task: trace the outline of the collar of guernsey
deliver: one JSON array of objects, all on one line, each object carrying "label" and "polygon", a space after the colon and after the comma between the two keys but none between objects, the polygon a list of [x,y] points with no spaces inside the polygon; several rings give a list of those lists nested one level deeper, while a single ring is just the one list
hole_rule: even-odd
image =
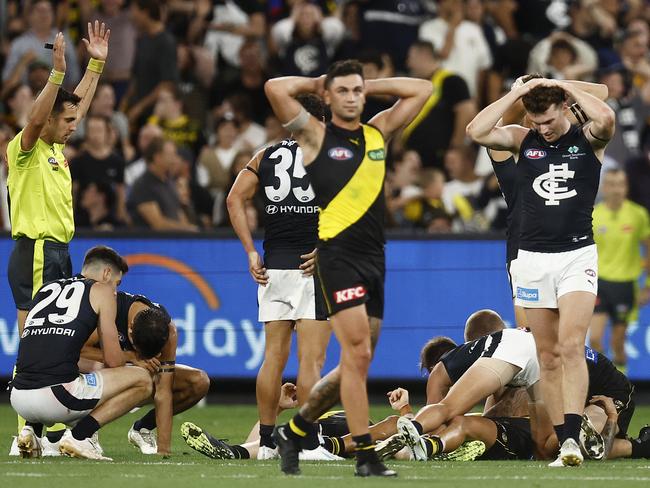
[{"label": "collar of guernsey", "polygon": [[365,153],[357,169],[348,181],[320,213],[319,218],[319,239],[326,240],[335,237],[354,224],[366,214],[384,188],[385,166],[385,141],[380,131],[372,126],[363,124],[363,135],[365,139]]},{"label": "collar of guernsey", "polygon": [[64,144],[49,145],[39,138],[31,151],[22,151],[21,146],[22,130],[10,142],[7,147],[8,175],[8,184],[12,233],[12,238],[27,237],[31,239],[43,239],[66,243],[72,239],[75,230],[74,226],[71,176],[67,161],[63,153]]}]

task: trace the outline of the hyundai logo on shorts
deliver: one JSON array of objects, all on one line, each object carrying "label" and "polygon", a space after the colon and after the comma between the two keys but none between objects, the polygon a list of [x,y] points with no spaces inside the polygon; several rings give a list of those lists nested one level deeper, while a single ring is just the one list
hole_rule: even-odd
[{"label": "hyundai logo on shorts", "polygon": [[267,205],[265,209],[266,213],[270,215],[276,214],[278,211],[278,207],[275,205]]},{"label": "hyundai logo on shorts", "polygon": [[545,157],[546,157],[546,151],[539,149],[529,149],[524,152],[526,158],[531,159],[541,159]]},{"label": "hyundai logo on shorts", "polygon": [[328,150],[328,155],[331,159],[340,160],[348,160],[352,158],[353,154],[351,150],[346,148],[340,147],[335,147]]}]

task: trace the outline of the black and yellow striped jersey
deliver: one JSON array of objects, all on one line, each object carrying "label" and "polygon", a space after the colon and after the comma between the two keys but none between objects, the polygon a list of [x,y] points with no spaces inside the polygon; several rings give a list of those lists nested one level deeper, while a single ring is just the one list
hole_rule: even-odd
[{"label": "black and yellow striped jersey", "polygon": [[382,133],[375,127],[364,124],[354,131],[346,130],[331,123],[326,126],[325,137],[317,157],[307,168],[316,196],[316,204],[320,207],[318,234],[320,242],[339,246],[344,249],[359,252],[383,255],[385,239],[384,232],[385,205],[384,184],[386,170],[385,165],[385,143]]}]

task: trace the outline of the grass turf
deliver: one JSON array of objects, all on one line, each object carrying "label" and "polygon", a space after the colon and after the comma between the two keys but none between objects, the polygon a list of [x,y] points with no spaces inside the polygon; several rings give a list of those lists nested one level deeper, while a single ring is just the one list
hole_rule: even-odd
[{"label": "grass turf", "polygon": [[[193,409],[177,416],[174,425],[173,456],[168,459],[142,455],[127,442],[126,433],[130,425],[144,410],[126,416],[101,430],[100,439],[107,455],[113,458],[115,462],[99,462],[65,458],[49,458],[37,460],[24,460],[7,456],[10,440],[15,431],[15,416],[9,405],[0,405],[0,437],[2,448],[0,455],[0,487],[126,488],[131,486],[164,488],[227,487],[305,487],[314,488],[340,486],[343,482],[347,488],[378,486],[439,487],[444,486],[482,488],[511,486],[524,487],[589,487],[647,486],[650,481],[650,460],[621,460],[602,463],[590,462],[581,468],[547,468],[546,463],[517,461],[501,462],[439,463],[392,462],[388,464],[399,472],[399,478],[388,480],[354,478],[352,461],[321,463],[301,463],[302,477],[286,477],[279,470],[277,462],[239,461],[215,461],[198,454],[184,444],[179,432],[182,421],[194,421],[219,438],[229,438],[232,443],[243,442],[256,418],[256,407],[248,405],[211,406]],[[636,435],[641,426],[650,422],[650,407],[638,407],[629,432]],[[378,420],[391,412],[386,407],[372,407],[372,417]]]}]

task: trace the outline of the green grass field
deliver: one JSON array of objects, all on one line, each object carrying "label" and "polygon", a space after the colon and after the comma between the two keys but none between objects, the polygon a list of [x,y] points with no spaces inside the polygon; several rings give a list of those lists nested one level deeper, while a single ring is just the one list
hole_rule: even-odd
[{"label": "green grass field", "polygon": [[[176,417],[173,447],[174,455],[168,459],[142,455],[128,444],[125,436],[129,426],[139,414],[130,414],[101,430],[100,439],[107,455],[113,458],[115,462],[97,462],[66,458],[48,458],[40,460],[24,460],[7,456],[9,442],[15,430],[15,416],[9,405],[0,405],[0,437],[2,449],[0,457],[0,488],[26,487],[101,488],[149,487],[164,488],[229,487],[289,488],[296,487],[318,488],[323,487],[345,488],[379,486],[437,487],[441,486],[482,488],[511,486],[557,488],[563,486],[582,487],[648,486],[650,479],[650,460],[635,461],[624,460],[601,463],[591,462],[578,469],[551,469],[541,462],[508,462],[436,463],[394,462],[389,464],[399,471],[399,478],[388,480],[354,478],[352,461],[325,463],[301,463],[303,475],[298,477],[286,477],[279,471],[278,462],[239,461],[213,461],[193,451],[185,445],[178,431],[181,422],[190,420],[204,427],[217,437],[229,438],[232,443],[242,442],[256,419],[256,406],[246,405],[212,406],[193,409]],[[650,407],[638,407],[630,431],[635,436],[642,424],[650,423]],[[387,408],[376,407],[372,409],[372,417],[378,419],[390,413]]]}]

